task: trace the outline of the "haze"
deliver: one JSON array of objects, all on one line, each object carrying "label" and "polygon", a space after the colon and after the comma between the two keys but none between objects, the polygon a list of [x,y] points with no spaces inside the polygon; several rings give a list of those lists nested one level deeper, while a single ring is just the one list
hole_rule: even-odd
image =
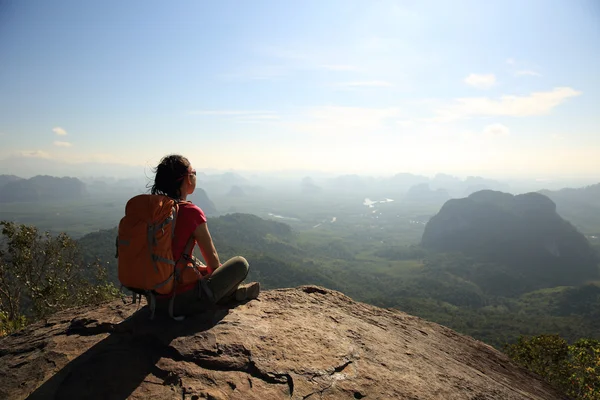
[{"label": "haze", "polygon": [[240,2],[42,1],[0,2],[0,172],[24,177],[44,173],[79,176],[145,174],[165,153],[184,153],[199,170],[276,171],[308,175],[304,171],[390,175],[405,172],[432,176],[439,171],[459,176],[478,175],[501,179],[530,179],[592,183],[600,180],[600,50],[600,8],[596,1],[475,1],[371,2],[342,0],[290,2],[266,1]]}]

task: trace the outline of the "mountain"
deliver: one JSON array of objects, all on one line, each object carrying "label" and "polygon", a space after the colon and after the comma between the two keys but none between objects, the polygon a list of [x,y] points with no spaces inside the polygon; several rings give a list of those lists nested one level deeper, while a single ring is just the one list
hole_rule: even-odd
[{"label": "mountain", "polygon": [[343,175],[332,178],[327,179],[326,184],[326,188],[336,192],[341,192],[346,193],[350,192],[352,193],[357,191],[363,193],[371,187],[375,183],[373,178],[371,177],[360,176],[355,174],[350,174],[348,175]]},{"label": "mountain", "polygon": [[148,320],[148,309],[117,301],[99,306],[66,310],[0,340],[0,397],[7,399],[149,399],[338,399],[467,399],[556,400],[566,398],[533,374],[513,364],[507,356],[487,345],[444,327],[395,310],[387,310],[354,301],[341,293],[314,286],[303,286],[299,288],[263,291],[257,300],[230,307],[222,306],[180,322],[158,317],[153,321]]},{"label": "mountain", "polygon": [[309,177],[304,177],[301,182],[301,192],[304,194],[316,194],[321,192],[322,188],[318,186],[314,183],[313,179]]},{"label": "mountain", "polygon": [[[572,225],[557,214],[555,205],[549,198],[538,193],[531,193],[515,196],[505,193],[486,190],[474,193],[466,198],[449,200],[427,224],[422,237],[422,247],[444,252],[460,252],[497,265],[487,265],[482,268],[491,280],[497,274],[494,278],[498,284],[502,281],[512,288],[534,289],[564,285],[577,285],[598,277],[598,256],[584,236]],[[475,274],[475,269],[465,274]]]},{"label": "mountain", "polygon": [[434,190],[430,188],[429,184],[425,183],[411,186],[405,195],[403,200],[407,202],[418,203],[438,203],[440,204],[450,199],[450,196],[446,190],[441,188]]},{"label": "mountain", "polygon": [[446,189],[461,185],[462,181],[460,178],[450,175],[442,173],[438,173],[433,178],[430,183],[432,188],[436,189],[438,188],[442,188]]},{"label": "mountain", "polygon": [[14,175],[0,175],[0,189],[8,183],[22,180],[24,179]]},{"label": "mountain", "polygon": [[498,181],[477,176],[469,176],[463,180],[455,176],[439,173],[431,180],[430,185],[432,189],[443,189],[447,191],[451,197],[456,198],[466,196],[478,191],[485,190],[492,190],[508,192],[510,188],[507,184]]},{"label": "mountain", "polygon": [[539,192],[549,197],[554,197],[558,199],[569,199],[573,201],[577,201],[581,203],[592,203],[596,204],[600,202],[600,183],[595,184],[587,186],[580,188],[565,188],[557,191],[543,190]]},{"label": "mountain", "polygon": [[243,184],[247,182],[247,179],[236,173],[232,172],[227,172],[220,175],[218,175],[214,176],[214,179],[218,179],[219,180],[223,183],[230,184]]},{"label": "mountain", "polygon": [[403,191],[408,189],[413,186],[425,183],[429,183],[430,179],[426,176],[416,175],[408,173],[398,173],[386,181],[386,184],[393,188]]},{"label": "mountain", "polygon": [[86,185],[77,178],[65,177],[60,178],[46,175],[40,175],[27,179],[3,178],[7,182],[0,187],[0,203],[19,202],[62,201],[75,200],[83,198],[87,195]]},{"label": "mountain", "polygon": [[230,190],[227,194],[227,196],[234,197],[244,197],[246,194],[243,188],[237,185],[233,185]]},{"label": "mountain", "polygon": [[194,193],[187,198],[201,208],[207,216],[212,216],[218,214],[216,207],[210,199],[207,194],[205,190],[197,186]]},{"label": "mountain", "polygon": [[600,183],[580,188],[567,188],[556,191],[544,190],[538,192],[553,200],[556,204],[558,213],[574,223],[587,233],[599,236],[600,232],[597,227],[600,226]]}]

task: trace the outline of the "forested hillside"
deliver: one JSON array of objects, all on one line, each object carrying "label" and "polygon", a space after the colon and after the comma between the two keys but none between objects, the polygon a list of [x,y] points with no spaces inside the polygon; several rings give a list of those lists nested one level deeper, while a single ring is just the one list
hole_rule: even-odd
[{"label": "forested hillside", "polygon": [[599,258],[589,242],[575,227],[557,214],[555,204],[547,197],[537,193],[514,196],[506,193],[489,191],[479,191],[463,199],[449,200],[428,223],[423,234],[422,245],[435,251],[456,252],[475,257],[480,261],[495,266],[483,265],[469,269],[452,268],[453,273],[482,285],[490,294],[505,295],[521,294],[535,289],[565,285],[577,285],[599,278],[598,269]]},{"label": "forested hillside", "polygon": [[[332,236],[296,232],[286,224],[265,220],[249,214],[231,214],[209,219],[209,227],[222,260],[235,255],[243,255],[249,260],[251,267],[249,279],[260,280],[265,288],[291,287],[311,283],[339,290],[356,299],[384,307],[394,307],[448,326],[497,346],[513,341],[522,334],[558,333],[572,341],[580,337],[599,337],[600,319],[595,318],[600,307],[600,287],[591,283],[586,285],[571,285],[564,281],[560,286],[528,292],[514,290],[514,279],[509,279],[511,270],[501,264],[458,253],[439,253],[416,246],[380,244],[367,251],[360,244],[360,238],[340,240]],[[108,263],[110,276],[116,282],[115,238],[116,228],[89,234],[79,240],[79,244],[90,262],[97,257]]]}]

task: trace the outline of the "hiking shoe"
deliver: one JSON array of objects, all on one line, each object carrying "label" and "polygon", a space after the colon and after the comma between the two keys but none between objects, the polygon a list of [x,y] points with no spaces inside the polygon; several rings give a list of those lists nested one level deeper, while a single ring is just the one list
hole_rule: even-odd
[{"label": "hiking shoe", "polygon": [[252,282],[247,284],[241,285],[238,288],[235,293],[235,300],[240,301],[256,299],[260,292],[260,286],[259,282]]}]

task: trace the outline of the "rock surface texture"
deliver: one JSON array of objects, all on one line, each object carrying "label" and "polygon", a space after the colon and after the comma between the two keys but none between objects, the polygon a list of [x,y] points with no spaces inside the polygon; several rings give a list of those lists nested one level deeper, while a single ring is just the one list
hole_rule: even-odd
[{"label": "rock surface texture", "polygon": [[341,293],[313,286],[266,291],[256,300],[230,308],[216,309],[180,322],[159,318],[149,322],[147,310],[118,301],[97,307],[68,310],[57,314],[18,333],[0,340],[0,398],[5,399],[204,399],[466,399],[472,400],[513,399],[560,399],[564,397],[530,373],[514,365],[506,356],[487,345],[446,328],[399,311],[387,310],[353,301]]}]

